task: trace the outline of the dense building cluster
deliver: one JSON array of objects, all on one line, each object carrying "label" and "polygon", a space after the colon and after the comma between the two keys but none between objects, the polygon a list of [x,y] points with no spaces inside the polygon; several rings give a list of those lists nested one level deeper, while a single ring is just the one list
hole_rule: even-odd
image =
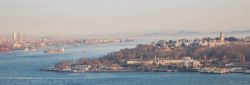
[{"label": "dense building cluster", "polygon": [[176,41],[172,40],[171,40],[167,42],[163,40],[161,40],[156,43],[156,46],[158,46],[162,48],[171,48],[186,47],[192,47],[207,46],[212,47],[219,46],[224,44],[229,43],[229,41],[225,41],[224,33],[222,32],[221,31],[220,36],[219,38],[208,38],[198,39],[190,40],[184,39],[174,40]]},{"label": "dense building cluster", "polygon": [[0,52],[7,52],[17,50],[34,51],[41,48],[54,47],[60,48],[65,47],[73,47],[80,46],[86,44],[95,44],[112,43],[130,42],[132,42],[135,40],[131,39],[62,39],[45,37],[39,38],[29,38],[25,37],[19,32],[13,32],[11,38],[4,38],[0,39]]},{"label": "dense building cluster", "polygon": [[[70,67],[71,66],[71,70],[76,68],[81,69],[86,69],[85,71],[109,71],[118,70],[118,71],[122,70],[129,71],[127,70],[139,71],[143,70],[144,71],[167,71],[172,70],[170,71],[176,70],[191,71],[195,70],[199,68],[206,68],[206,69],[201,70],[205,72],[214,71],[220,73],[228,72],[228,69],[224,68],[230,68],[237,67],[242,68],[241,70],[250,64],[250,49],[249,36],[244,39],[240,39],[233,37],[225,37],[223,31],[218,38],[208,38],[189,40],[184,39],[176,40],[171,40],[167,41],[161,40],[157,42],[153,42],[150,44],[140,44],[133,48],[126,48],[119,51],[110,53],[102,57],[95,59],[81,59],[80,63],[72,65],[82,65],[84,66],[80,66],[74,67],[71,65],[67,65]],[[84,65],[89,65],[88,70]],[[209,67],[208,70],[206,67]]]}]

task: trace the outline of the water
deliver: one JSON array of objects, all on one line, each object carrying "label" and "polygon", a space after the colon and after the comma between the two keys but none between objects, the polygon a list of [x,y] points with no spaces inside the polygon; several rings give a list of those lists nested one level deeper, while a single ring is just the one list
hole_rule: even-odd
[{"label": "water", "polygon": [[41,51],[35,52],[24,52],[0,53],[0,85],[250,85],[250,75],[240,74],[213,75],[202,74],[196,73],[181,73],[177,72],[173,73],[167,73],[147,72],[143,73],[137,72],[132,72],[128,73],[124,72],[120,73],[61,73],[41,71],[38,69],[49,67],[60,61],[73,61],[74,57],[79,58],[86,57],[84,54],[84,49],[87,54],[87,58],[88,57],[94,58],[99,57],[108,53],[111,52],[120,50],[122,48],[130,48],[135,47],[135,45],[142,42],[137,42],[133,43],[108,44],[89,45],[82,47],[65,49],[67,53],[63,54],[45,54]]}]

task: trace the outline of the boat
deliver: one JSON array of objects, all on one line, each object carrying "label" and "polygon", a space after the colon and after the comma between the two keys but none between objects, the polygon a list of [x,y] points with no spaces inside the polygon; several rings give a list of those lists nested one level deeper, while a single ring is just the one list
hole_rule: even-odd
[{"label": "boat", "polygon": [[34,48],[25,48],[24,51],[29,52],[27,51],[32,52],[38,51]]},{"label": "boat", "polygon": [[49,50],[45,50],[44,53],[51,54],[63,54],[64,52],[64,48],[60,49],[55,49]]},{"label": "boat", "polygon": [[202,73],[206,73],[207,74],[212,73],[210,69],[208,68],[202,68],[204,69],[200,69],[199,72]]},{"label": "boat", "polygon": [[155,69],[151,71],[155,72],[177,72],[177,70],[175,69]]},{"label": "boat", "polygon": [[250,74],[250,69],[246,70],[245,69],[244,74]]},{"label": "boat", "polygon": [[234,68],[230,68],[229,72],[230,70],[230,73],[244,73],[244,69],[241,67],[232,67]]},{"label": "boat", "polygon": [[50,67],[45,69],[41,69],[39,70],[46,71],[56,71],[56,69],[54,67]]},{"label": "boat", "polygon": [[70,72],[75,73],[84,73],[86,71],[82,70],[73,70]]},{"label": "boat", "polygon": [[213,67],[215,68],[204,68],[199,70],[200,73],[211,74],[224,74],[228,72],[229,72],[228,69],[223,68],[219,68]]}]

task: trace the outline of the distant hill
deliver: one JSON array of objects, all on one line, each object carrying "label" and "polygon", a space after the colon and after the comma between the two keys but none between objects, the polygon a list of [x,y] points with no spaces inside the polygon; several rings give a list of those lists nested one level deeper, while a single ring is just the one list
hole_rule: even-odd
[{"label": "distant hill", "polygon": [[[214,32],[204,33],[193,31],[180,31],[178,32],[173,33],[165,32],[159,32],[147,33],[143,35],[147,36],[151,36],[166,35],[209,35],[218,34],[221,32]],[[235,31],[223,32],[227,35],[234,34],[250,34],[250,30],[246,30],[244,31]]]},{"label": "distant hill", "polygon": [[203,33],[191,31],[181,31],[174,34],[177,35],[198,35],[203,34]]},{"label": "distant hill", "polygon": [[229,34],[249,34],[250,32],[250,30],[245,30],[247,31],[236,31],[226,32]]},{"label": "distant hill", "polygon": [[[212,32],[204,33],[193,31],[163,31],[159,32],[150,32],[146,33],[138,34],[140,36],[136,36],[137,38],[148,39],[162,39],[166,40],[173,39],[184,39],[182,38],[189,39],[199,38],[208,37],[219,37],[220,31],[216,32]],[[224,32],[226,37],[233,36],[240,38],[243,37],[250,36],[250,30],[245,30],[243,31],[226,31]]]}]

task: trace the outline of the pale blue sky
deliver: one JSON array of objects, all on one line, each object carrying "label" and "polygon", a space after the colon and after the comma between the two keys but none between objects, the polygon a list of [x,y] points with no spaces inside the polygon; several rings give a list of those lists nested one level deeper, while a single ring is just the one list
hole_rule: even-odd
[{"label": "pale blue sky", "polygon": [[250,0],[0,0],[0,34],[8,34],[15,31],[17,32],[46,35],[78,35],[101,34],[114,33],[139,32],[158,31],[165,30],[163,31],[172,30],[186,30],[204,32],[211,32],[223,30],[248,30],[250,27]]}]

